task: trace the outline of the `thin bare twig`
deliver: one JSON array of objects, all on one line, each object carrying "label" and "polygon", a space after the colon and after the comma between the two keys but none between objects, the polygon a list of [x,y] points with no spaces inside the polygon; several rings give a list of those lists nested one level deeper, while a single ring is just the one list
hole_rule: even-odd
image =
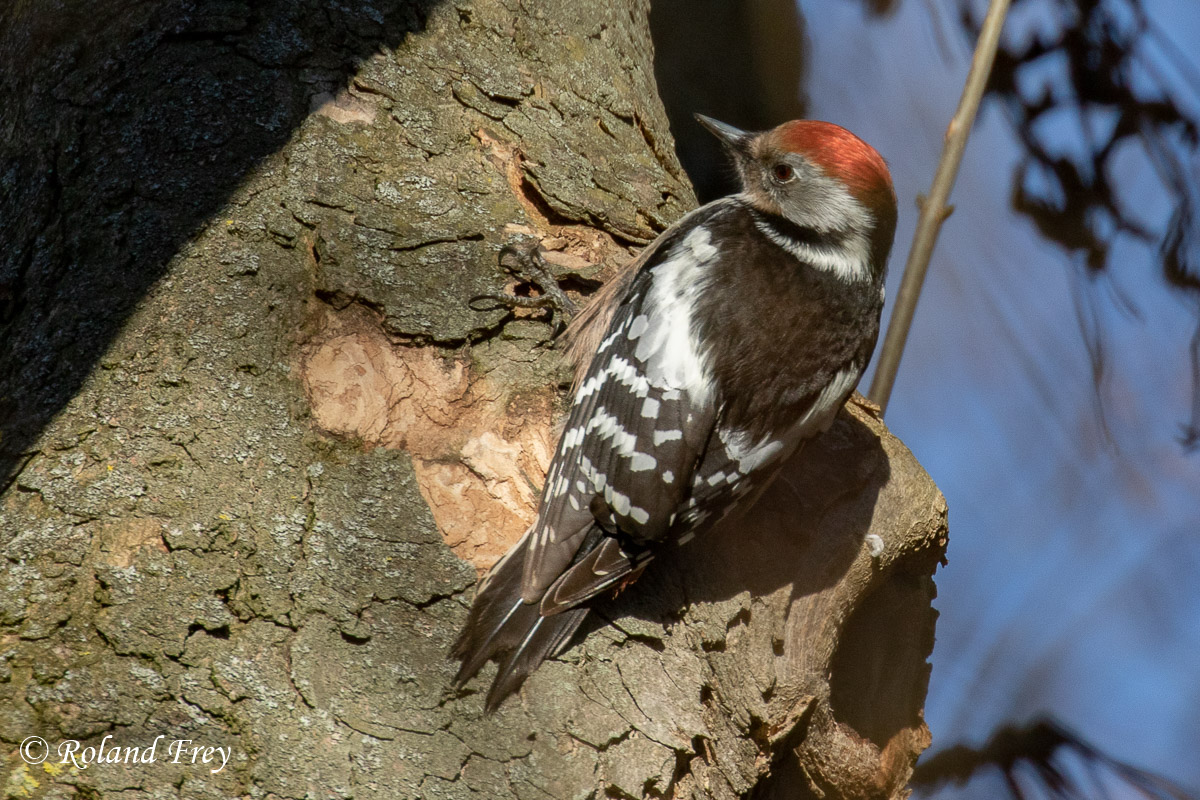
[{"label": "thin bare twig", "polygon": [[970,69],[958,107],[947,129],[945,144],[929,194],[921,204],[921,212],[889,327],[881,351],[878,365],[869,393],[869,399],[885,413],[929,263],[941,226],[952,210],[947,204],[976,114],[996,55],[1001,30],[1011,0],[991,0],[978,40]]}]

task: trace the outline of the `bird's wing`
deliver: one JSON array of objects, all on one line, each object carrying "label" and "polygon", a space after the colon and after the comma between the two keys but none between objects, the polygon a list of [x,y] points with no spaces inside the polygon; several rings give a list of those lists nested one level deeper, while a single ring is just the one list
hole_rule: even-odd
[{"label": "bird's wing", "polygon": [[[675,522],[676,512],[691,488],[692,478],[715,425],[716,403],[690,317],[695,292],[700,292],[709,266],[719,255],[703,225],[694,224],[682,229],[644,265],[620,303],[577,391],[546,482],[525,565],[522,594],[527,602],[542,601],[542,614],[552,613],[586,600],[639,567],[646,547],[662,539]],[[595,525],[608,534],[583,551],[584,540]]]},{"label": "bird's wing", "polygon": [[621,306],[636,278],[647,265],[663,260],[665,253],[679,241],[683,232],[712,217],[737,207],[737,202],[730,198],[724,198],[694,210],[678,220],[648,245],[632,260],[619,268],[615,275],[605,283],[571,321],[561,336],[561,342],[569,360],[575,367],[573,390],[577,390],[589,372],[591,360],[612,326],[614,315]]}]

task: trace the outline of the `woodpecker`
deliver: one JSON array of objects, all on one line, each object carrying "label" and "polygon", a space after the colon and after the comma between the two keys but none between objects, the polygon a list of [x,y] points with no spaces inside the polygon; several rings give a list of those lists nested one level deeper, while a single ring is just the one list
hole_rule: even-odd
[{"label": "woodpecker", "polygon": [[665,556],[759,494],[803,441],[825,429],[855,388],[875,347],[884,297],[884,278],[896,222],[896,200],[888,168],[878,152],[850,132],[826,121],[794,121],[754,134],[697,114],[697,119],[721,141],[736,167],[742,191],[692,211],[659,237],[572,320],[565,333],[568,355],[577,363],[574,397],[543,488],[536,522],[484,578],[452,655],[462,662],[454,682],[461,688],[492,657],[500,667],[485,701],[491,712],[547,658],[564,649],[597,598],[628,586],[656,556]]}]

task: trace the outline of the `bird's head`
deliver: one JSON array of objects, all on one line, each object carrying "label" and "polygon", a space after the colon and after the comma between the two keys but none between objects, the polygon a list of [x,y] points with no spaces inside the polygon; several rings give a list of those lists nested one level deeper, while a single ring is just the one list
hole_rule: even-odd
[{"label": "bird's head", "polygon": [[887,164],[875,149],[844,128],[828,122],[809,120],[790,121],[765,132],[748,132],[697,114],[697,119],[719,139],[731,155],[742,183],[742,198],[759,211],[784,218],[800,227],[822,233],[864,239],[876,275],[883,271],[895,231],[897,212],[896,198]]}]

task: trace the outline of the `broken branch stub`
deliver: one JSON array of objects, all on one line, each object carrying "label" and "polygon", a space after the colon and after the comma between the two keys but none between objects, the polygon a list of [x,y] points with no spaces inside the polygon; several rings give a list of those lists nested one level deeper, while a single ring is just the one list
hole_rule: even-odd
[{"label": "broken branch stub", "polygon": [[[542,745],[568,761],[598,759],[601,768],[582,782],[556,781],[555,796],[570,796],[588,786],[631,793],[631,787],[653,788],[674,797],[851,798],[904,798],[914,762],[931,741],[922,716],[934,627],[932,574],[943,558],[947,533],[945,500],[907,449],[874,418],[850,404],[827,433],[809,443],[753,508],[656,563],[633,588],[599,607],[581,643],[534,674],[520,695],[509,700],[497,714],[501,725],[529,713],[536,721],[535,754]],[[461,702],[479,712],[492,668],[487,668]]]}]

